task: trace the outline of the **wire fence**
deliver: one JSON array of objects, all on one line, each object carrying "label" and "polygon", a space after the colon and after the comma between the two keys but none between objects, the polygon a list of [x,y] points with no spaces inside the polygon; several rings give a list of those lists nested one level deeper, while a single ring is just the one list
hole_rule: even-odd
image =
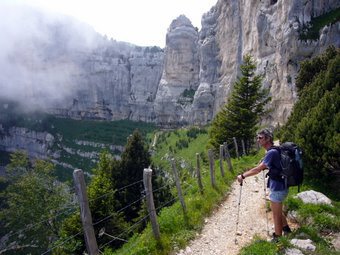
[{"label": "wire fence", "polygon": [[[79,209],[79,204],[75,203],[57,211],[54,216],[40,221],[36,223],[28,225],[26,227],[6,236],[9,238],[15,235],[19,235],[31,229],[40,225],[45,224],[54,220],[61,216],[66,216],[70,215]],[[150,215],[150,211],[148,214],[139,220],[127,229],[117,235],[114,236],[104,232],[105,236],[112,238],[112,239],[104,244],[101,244],[98,249],[99,251],[108,246],[114,241],[118,240],[124,242],[128,242],[122,237],[133,230],[138,226],[144,222],[147,222]],[[141,192],[141,196],[139,198],[93,223],[92,227],[96,226],[99,224],[103,223],[118,214],[140,202],[146,199],[147,192]],[[92,203],[93,202],[106,197],[130,188],[146,180],[142,179],[137,181],[106,193],[87,201]],[[167,172],[166,173],[161,171],[157,170],[163,177],[168,176],[167,182],[168,183],[151,191],[154,195],[166,189],[171,189],[175,187],[173,176]],[[75,238],[79,238],[80,234],[85,234],[82,229],[81,231],[65,239],[60,239],[53,243],[56,244],[41,254],[47,254],[56,248],[61,247],[66,243]],[[184,199],[180,197],[182,195],[180,194],[174,197],[158,206],[155,210],[158,213],[164,208],[174,203],[178,200]],[[183,185],[184,195],[188,194],[189,191],[194,188],[193,184],[187,182],[183,182],[182,185]],[[203,175],[212,174],[207,171],[202,171],[201,174]],[[223,158],[225,158],[227,154],[224,149]],[[192,175],[195,176],[197,171]],[[201,171],[201,168],[196,170]],[[155,175],[152,173],[153,177]],[[0,252],[1,255],[1,249]]]}]

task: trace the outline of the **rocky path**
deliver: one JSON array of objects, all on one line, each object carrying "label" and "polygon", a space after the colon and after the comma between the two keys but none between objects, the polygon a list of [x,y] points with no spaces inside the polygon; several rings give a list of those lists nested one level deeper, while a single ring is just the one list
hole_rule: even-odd
[{"label": "rocky path", "polygon": [[[236,236],[236,225],[238,210],[238,203],[240,195],[240,186],[236,180],[233,184],[230,193],[227,198],[206,221],[206,223],[201,233],[184,249],[179,251],[176,255],[237,255],[240,249],[244,246],[252,241],[254,234],[266,238],[267,238],[267,224],[265,208],[264,181],[264,175],[261,173],[257,175],[247,178],[242,188],[241,201],[239,216],[238,232]],[[272,224],[271,213],[268,211],[268,223],[269,233],[272,233]]]}]

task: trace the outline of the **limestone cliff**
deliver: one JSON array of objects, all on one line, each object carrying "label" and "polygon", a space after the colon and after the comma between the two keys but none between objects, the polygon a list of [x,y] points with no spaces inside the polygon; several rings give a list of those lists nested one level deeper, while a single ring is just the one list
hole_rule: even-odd
[{"label": "limestone cliff", "polygon": [[332,44],[340,48],[340,21],[331,26],[327,26],[321,29],[319,38],[314,41],[309,40],[305,41],[299,40],[299,30],[313,18],[326,13],[333,9],[339,8],[340,2],[335,0],[316,1],[308,0],[302,1],[296,0],[284,1],[270,0],[254,1],[240,0],[226,1],[220,0],[217,4],[206,16],[216,17],[215,40],[219,49],[220,69],[220,85],[215,87],[216,93],[214,113],[218,110],[220,105],[226,101],[236,77],[244,54],[250,53],[256,60],[259,73],[265,74],[264,86],[270,88],[272,99],[270,107],[274,110],[266,121],[272,124],[284,123],[289,115],[296,98],[295,78],[299,67],[299,62],[323,51]]},{"label": "limestone cliff", "polygon": [[198,32],[184,15],[180,16],[171,23],[166,35],[166,46],[164,50],[154,47],[127,47],[123,54],[115,54],[115,46],[101,48],[93,52],[84,59],[77,83],[82,85],[73,96],[72,104],[66,103],[67,107],[62,107],[61,115],[76,118],[108,119],[112,120],[125,118],[153,122],[166,127],[172,126],[209,123],[226,101],[239,72],[243,56],[247,54],[253,55],[258,67],[257,72],[264,74],[264,87],[270,88],[272,102],[268,107],[274,109],[264,121],[268,124],[275,125],[286,121],[297,98],[295,84],[295,78],[299,68],[300,61],[318,54],[330,45],[340,46],[339,22],[321,29],[319,39],[303,41],[299,39],[300,30],[313,18],[340,7],[339,2],[334,0],[318,1],[307,0],[303,2],[297,0],[285,1],[253,1],[239,0],[225,1],[221,0],[202,16],[202,30]]},{"label": "limestone cliff", "polygon": [[56,139],[50,134],[46,132],[38,132],[29,130],[25,128],[15,127],[10,128],[6,134],[0,124],[0,150],[5,150],[9,152],[13,152],[17,150],[24,150],[28,151],[28,152],[31,157],[40,158],[46,159],[47,157],[52,155],[51,147]]},{"label": "limestone cliff", "polygon": [[[296,99],[295,79],[301,61],[322,52],[329,44],[340,48],[340,25],[339,20],[334,24],[323,27],[317,40],[299,40],[300,31],[313,17],[317,17],[340,7],[340,2],[336,0],[291,0],[287,1],[269,0],[256,1],[238,0],[220,0],[202,18],[202,28],[199,32],[183,14],[172,21],[166,35],[166,47],[162,49],[158,47],[140,47],[127,43],[110,40],[69,19],[59,18],[52,22],[50,17],[47,23],[42,14],[35,14],[31,27],[35,27],[35,33],[25,33],[12,42],[7,42],[3,47],[5,54],[0,54],[0,65],[3,71],[0,81],[1,96],[17,100],[30,107],[34,106],[59,116],[80,119],[98,119],[113,120],[124,119],[139,120],[156,123],[162,126],[172,126],[209,123],[226,101],[239,72],[243,56],[248,53],[254,57],[258,67],[257,72],[264,74],[264,87],[270,88],[270,92],[273,99],[269,107],[275,109],[265,121],[273,125],[285,122]],[[42,32],[44,36],[38,36],[38,31]],[[10,88],[16,88],[15,92]]]},{"label": "limestone cliff", "polygon": [[199,59],[197,43],[198,39],[198,33],[192,25],[190,21],[185,16],[181,16],[174,20],[171,24],[167,34],[166,41],[165,56],[163,73],[158,88],[155,100],[155,108],[156,120],[160,125],[179,124],[188,124],[187,115],[191,107],[192,101],[189,95],[191,91],[196,91],[199,84]]},{"label": "limestone cliff", "polygon": [[[157,47],[140,47],[127,44],[107,41],[106,43],[82,56],[83,60],[76,59],[78,62],[77,71],[73,75],[73,82],[72,86],[74,91],[64,98],[48,109],[49,112],[59,116],[80,119],[115,120],[124,119],[139,120],[149,122],[155,122],[154,108],[153,104],[163,69],[163,64],[164,54],[163,50]],[[119,50],[124,46],[124,50]]]}]

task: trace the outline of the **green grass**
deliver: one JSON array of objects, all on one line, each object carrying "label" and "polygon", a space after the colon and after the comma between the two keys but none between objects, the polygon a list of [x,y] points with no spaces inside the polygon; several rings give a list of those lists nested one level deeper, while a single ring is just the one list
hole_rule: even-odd
[{"label": "green grass", "polygon": [[73,144],[74,139],[81,140],[85,140],[99,143],[119,145],[125,145],[127,137],[132,134],[135,129],[139,129],[143,136],[154,131],[156,128],[154,124],[124,120],[114,121],[82,120],[78,120],[62,118],[58,118],[51,115],[36,111],[37,112],[25,112],[20,106],[13,102],[4,101],[0,99],[0,104],[7,105],[9,107],[0,109],[0,120],[5,132],[12,126],[22,127],[39,132],[43,132],[46,131],[54,135],[61,134],[66,144],[70,143]]},{"label": "green grass", "polygon": [[278,254],[279,248],[279,247],[272,243],[266,241],[258,237],[255,237],[255,238],[251,245],[250,245],[243,247],[240,253],[240,255],[274,255]]},{"label": "green grass", "polygon": [[[87,145],[78,145],[75,141],[87,141],[103,145],[108,148],[111,145],[116,145],[125,146],[128,136],[132,134],[135,129],[138,129],[148,144],[151,142],[151,135],[156,128],[154,124],[126,120],[114,121],[102,121],[78,120],[59,118],[40,112],[25,112],[15,103],[0,100],[0,105],[5,105],[9,106],[0,109],[0,120],[3,130],[0,134],[5,136],[11,126],[23,127],[33,131],[42,132],[47,132],[51,134],[55,137],[55,141],[50,150],[59,152],[61,156],[57,161],[69,164],[76,168],[80,168],[90,173],[95,164],[92,160],[75,154],[68,153],[64,148],[66,147],[74,151],[87,152],[96,152],[99,154],[104,148]],[[58,178],[63,181],[68,180],[72,177],[72,170],[58,165],[56,171]],[[8,162],[8,156],[4,153],[0,151],[0,164]],[[119,155],[120,151],[109,151],[114,154]]]},{"label": "green grass", "polygon": [[[196,153],[199,153],[203,158],[206,163],[207,158],[206,153],[206,145],[208,141],[208,137],[207,130],[203,128],[197,131],[199,134],[190,135],[194,129],[195,128],[189,129],[182,129],[174,131],[164,131],[158,132],[158,140],[153,157],[153,161],[156,165],[161,166],[166,169],[170,169],[169,165],[166,159],[168,159],[175,156],[177,160],[183,159],[187,164],[192,166],[196,164]],[[178,141],[182,141],[181,143]]]},{"label": "green grass", "polygon": [[285,203],[287,210],[293,211],[297,211],[300,224],[315,228],[319,232],[335,232],[340,231],[340,202],[334,201],[332,205],[320,204],[319,205],[313,204],[305,204],[299,199],[295,197],[295,193],[293,190]]},{"label": "green grass", "polygon": [[[234,171],[230,172],[227,168],[226,162],[224,162],[225,173],[225,177],[222,177],[219,167],[219,160],[215,160],[216,189],[212,187],[209,172],[209,168],[208,164],[201,161],[201,166],[202,180],[204,189],[203,194],[201,194],[195,177],[193,177],[191,167],[196,168],[196,152],[206,154],[206,146],[208,139],[206,132],[201,132],[193,136],[188,130],[183,130],[163,132],[153,156],[154,163],[163,164],[163,171],[170,171],[170,162],[163,156],[169,152],[168,146],[173,146],[172,155],[177,161],[189,162],[183,168],[178,167],[181,177],[181,183],[184,195],[187,211],[185,215],[179,201],[177,201],[170,206],[162,208],[158,213],[157,218],[161,235],[161,239],[158,243],[154,238],[150,224],[141,234],[137,234],[132,238],[120,249],[116,251],[106,250],[105,254],[141,254],[156,255],[169,254],[186,246],[190,240],[194,239],[196,235],[203,227],[205,218],[211,214],[216,207],[226,196],[230,188],[231,183],[235,180],[237,173],[244,171],[245,168],[249,168],[255,165],[263,155],[263,150],[258,154],[237,159],[232,159]],[[187,139],[188,144],[183,147],[177,142],[181,139]],[[176,190],[174,186],[171,191],[176,196]]]},{"label": "green grass", "polygon": [[81,140],[92,141],[98,143],[110,144],[119,145],[125,145],[127,137],[132,134],[135,129],[138,129],[142,134],[144,136],[155,129],[154,125],[142,122],[136,122],[127,120],[113,121],[101,121],[79,120],[66,119],[50,118],[49,123],[50,127],[48,129],[52,134],[61,133],[66,141],[73,141],[74,139]]},{"label": "green grass", "polygon": [[[299,199],[294,196],[298,193],[297,187],[292,187],[290,190],[289,195],[285,203],[286,210],[291,211],[296,211],[298,216],[297,219],[299,223],[300,227],[287,237],[282,237],[276,245],[260,239],[256,238],[252,243],[247,246],[242,248],[240,255],[248,255],[255,254],[259,255],[264,254],[284,254],[284,250],[292,246],[289,241],[294,238],[311,239],[316,247],[315,252],[309,252],[304,254],[317,255],[334,255],[339,253],[332,248],[328,237],[330,233],[338,233],[340,230],[340,205],[339,201],[332,201],[332,206],[328,205],[323,205],[305,204]],[[307,185],[303,185],[301,191],[309,190],[312,188]]]}]

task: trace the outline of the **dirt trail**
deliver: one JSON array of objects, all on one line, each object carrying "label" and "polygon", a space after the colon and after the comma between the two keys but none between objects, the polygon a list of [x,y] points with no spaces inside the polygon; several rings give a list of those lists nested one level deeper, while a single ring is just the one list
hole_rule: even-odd
[{"label": "dirt trail", "polygon": [[[251,242],[254,235],[256,234],[261,237],[268,238],[267,233],[267,223],[265,210],[264,191],[264,175],[261,173],[256,176],[253,176],[246,179],[242,189],[241,202],[239,215],[238,234],[240,234],[235,236],[238,207],[238,202],[240,194],[240,186],[236,180],[233,184],[230,193],[227,198],[206,221],[206,223],[202,231],[186,248],[179,251],[176,255],[236,255],[242,247]],[[268,223],[269,233],[273,233],[272,226],[271,212],[268,211]],[[235,237],[237,241],[235,245]]]}]

